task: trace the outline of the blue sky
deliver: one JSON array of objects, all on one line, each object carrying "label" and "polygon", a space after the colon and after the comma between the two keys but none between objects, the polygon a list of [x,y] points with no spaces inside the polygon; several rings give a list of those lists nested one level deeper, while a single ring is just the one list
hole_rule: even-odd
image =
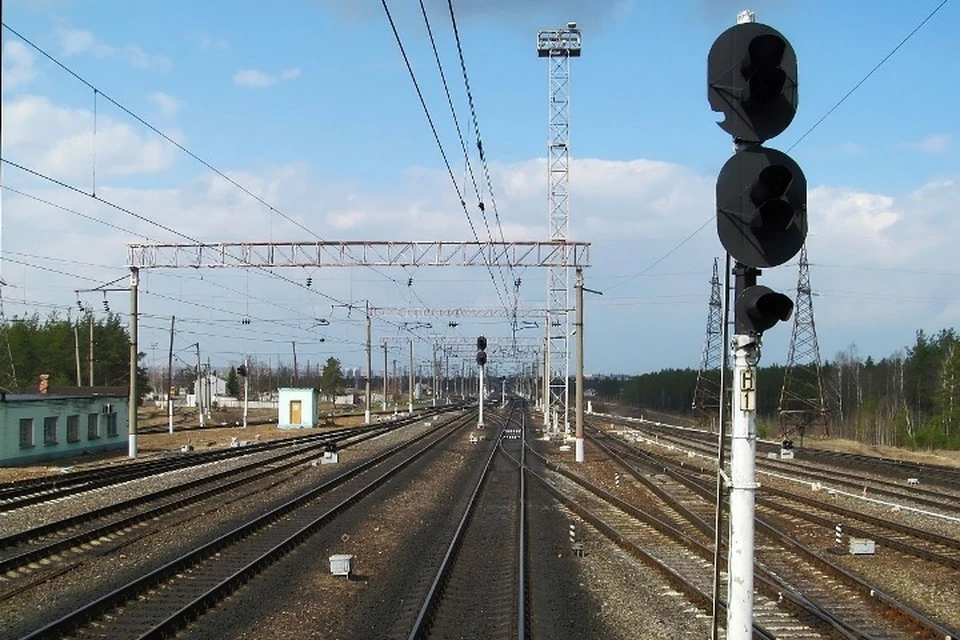
[{"label": "blue sky", "polygon": [[[96,165],[97,193],[142,215],[204,240],[470,239],[470,233],[381,6],[374,0],[247,2],[7,0],[3,20],[101,90],[312,232],[306,233],[229,184],[101,98],[97,102],[97,133],[94,152],[92,91],[3,29],[3,157],[89,191]],[[790,38],[800,60],[800,109],[791,127],[768,145],[786,151],[938,5],[937,1],[758,1],[746,6],[725,0],[637,1],[458,0],[454,1],[481,132],[505,234],[510,240],[546,238],[547,63],[535,54],[535,31],[575,20],[583,30],[583,56],[572,63],[571,238],[594,243],[586,284],[606,294],[588,301],[586,370],[593,372],[633,372],[698,365],[706,317],[712,259],[722,251],[712,223],[658,263],[712,215],[714,179],[731,148],[706,100],[706,54],[715,37],[746,7]],[[790,152],[805,170],[810,188],[809,249],[821,352],[826,359],[854,343],[862,356],[883,357],[912,342],[914,330],[957,326],[959,269],[950,258],[960,235],[954,204],[960,196],[956,76],[958,2],[947,4],[843,104]],[[337,356],[349,367],[362,364],[363,319],[306,290],[252,272],[157,272],[145,275],[141,350],[162,352],[170,314],[184,318],[177,349],[199,341],[215,363],[237,362],[244,352],[269,361],[290,360],[288,342],[297,339],[301,361]],[[3,190],[2,251],[6,315],[76,309],[77,290],[125,276],[125,244],[144,234],[155,240],[178,241],[154,227],[4,165],[3,184],[126,228],[126,233]],[[379,306],[494,307],[500,303],[485,269],[397,269],[385,275],[362,268],[307,273],[298,269],[284,274],[341,300],[369,300]],[[459,182],[464,181],[464,163],[417,2],[392,0],[390,7]],[[427,7],[461,123],[471,128],[446,2],[428,0]],[[508,336],[504,320],[464,320],[456,328],[436,319],[423,336]],[[524,307],[544,306],[546,274],[525,270],[520,293]],[[790,329],[781,325],[765,335],[764,362],[785,361]],[[793,263],[764,272],[763,283],[788,291],[797,281]],[[395,324],[376,322],[374,338],[406,336]],[[126,312],[126,297],[111,293],[111,309]],[[97,294],[82,294],[82,303],[102,308]]]}]

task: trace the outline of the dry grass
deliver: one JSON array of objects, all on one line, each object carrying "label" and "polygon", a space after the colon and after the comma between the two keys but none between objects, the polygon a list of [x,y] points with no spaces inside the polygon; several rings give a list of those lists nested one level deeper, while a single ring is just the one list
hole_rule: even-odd
[{"label": "dry grass", "polygon": [[867,445],[859,442],[843,439],[808,439],[805,445],[815,448],[827,449],[833,451],[843,452],[897,459],[912,462],[932,464],[956,467],[960,468],[960,451],[946,450],[924,451],[915,451],[896,447]]}]

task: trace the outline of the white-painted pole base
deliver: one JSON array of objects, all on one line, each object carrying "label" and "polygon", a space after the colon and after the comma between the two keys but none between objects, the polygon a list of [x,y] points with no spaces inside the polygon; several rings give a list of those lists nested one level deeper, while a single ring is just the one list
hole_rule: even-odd
[{"label": "white-painted pole base", "polygon": [[370,424],[371,422],[371,411],[368,409],[366,409],[364,414],[365,418],[365,424]]},{"label": "white-painted pole base", "polygon": [[172,434],[174,433],[174,421],[173,406],[173,402],[172,398],[168,398],[168,413],[169,433]]},{"label": "white-painted pole base", "polygon": [[733,410],[732,415],[730,516],[728,565],[729,569],[727,640],[751,640],[753,636],[754,572],[754,528],[756,480],[755,458],[756,438],[756,364],[759,342],[757,337],[737,334],[734,338]]},{"label": "white-painted pole base", "polygon": [[581,463],[585,461],[584,450],[584,438],[576,438],[575,451],[575,460],[577,463]]},{"label": "white-painted pole base", "polygon": [[137,458],[137,434],[129,434],[129,445],[128,456],[131,458]]}]

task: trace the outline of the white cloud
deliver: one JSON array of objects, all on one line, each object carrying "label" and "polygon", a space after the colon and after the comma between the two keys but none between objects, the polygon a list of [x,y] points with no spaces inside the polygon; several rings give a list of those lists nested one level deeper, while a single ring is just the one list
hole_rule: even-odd
[{"label": "white cloud", "polygon": [[[115,121],[102,115],[98,116],[96,137],[93,130],[93,113],[84,109],[70,109],[56,106],[48,98],[28,95],[2,104],[2,116],[4,123],[4,155],[14,161],[62,180],[88,180],[92,174],[95,158],[98,177],[107,178],[157,172],[170,167],[175,160],[177,151],[170,144],[149,132],[139,132],[131,125]],[[173,131],[171,137],[182,137],[179,132]]]},{"label": "white cloud", "polygon": [[255,87],[263,87],[275,85],[279,83],[289,81],[298,78],[301,72],[299,68],[292,68],[284,70],[277,74],[271,74],[262,71],[250,69],[242,69],[237,71],[234,75],[233,79],[234,83],[240,86]]},{"label": "white cloud", "polygon": [[116,52],[115,48],[104,43],[98,39],[89,31],[78,29],[62,27],[58,27],[55,32],[60,40],[61,50],[61,56],[70,56],[87,53],[99,57],[106,57],[112,55]]},{"label": "white cloud", "polygon": [[37,76],[38,72],[35,67],[33,53],[20,41],[11,39],[3,43],[2,50],[3,63],[2,72],[2,89],[6,91],[29,83]]},{"label": "white cloud", "polygon": [[927,153],[941,153],[946,151],[951,145],[951,135],[944,133],[930,135],[920,140],[906,143],[902,146]]},{"label": "white cloud", "polygon": [[163,92],[153,92],[148,97],[151,102],[157,107],[163,117],[172,117],[184,106],[183,102]]},{"label": "white cloud", "polygon": [[66,57],[83,54],[88,54],[99,58],[116,57],[122,58],[132,65],[139,68],[166,72],[172,68],[172,62],[164,56],[147,53],[137,46],[130,44],[120,48],[107,44],[100,40],[89,31],[74,28],[58,27],[56,33],[60,40],[61,54]]},{"label": "white cloud", "polygon": [[[668,366],[698,366],[713,259],[722,252],[712,221],[714,178],[677,164],[648,159],[629,160],[576,159],[571,162],[571,239],[593,242],[587,285],[605,292],[587,307],[589,369],[604,371],[642,371]],[[239,183],[308,230],[299,227],[221,178],[199,168],[191,179],[167,173],[179,154],[153,135],[103,118],[98,125],[98,195],[203,241],[245,241],[335,239],[472,239],[471,231],[445,171],[413,167],[390,188],[363,182],[332,182],[303,164],[268,166],[253,170],[241,165],[218,167]],[[821,353],[827,358],[855,340],[864,354],[882,358],[909,341],[916,327],[935,331],[957,318],[956,270],[949,266],[960,226],[951,209],[960,197],[960,176],[948,175],[922,184],[908,194],[872,192],[852,187],[812,186],[809,197],[810,225],[809,248]],[[142,344],[164,340],[163,327],[150,328],[151,317],[177,314],[179,333],[181,317],[203,317],[221,322],[247,313],[260,318],[333,317],[323,357],[339,356],[348,367],[362,364],[363,319],[332,309],[332,301],[253,271],[144,270]],[[32,181],[13,169],[4,172],[7,183],[135,232],[118,231],[4,192],[4,252],[36,253],[70,261],[106,264],[103,270],[72,265],[67,271],[107,282],[124,274],[125,244],[144,234],[157,241],[187,242],[179,237],[77,194]],[[370,299],[383,306],[419,305],[404,282],[410,276],[423,303],[435,307],[500,306],[486,269],[304,269],[278,270],[298,283],[312,276],[314,289],[344,301]],[[58,106],[32,95],[4,104],[5,154],[14,160],[86,186],[90,177],[92,113]],[[505,238],[519,240],[547,238],[545,159],[540,158],[490,166]],[[4,273],[25,297],[76,306],[74,290],[90,283],[4,262]],[[272,344],[248,340],[237,325],[192,336],[185,319],[181,346],[200,340],[222,359],[242,348],[263,355]],[[544,274],[536,269],[517,269],[524,306],[543,307]],[[784,362],[790,331],[786,326],[765,335],[764,363]],[[763,284],[792,294],[797,275],[795,263],[763,271]],[[656,336],[636,349],[610,349],[610,335]],[[468,195],[469,209],[480,238],[488,237],[474,198]],[[294,332],[275,351],[288,358],[289,340],[308,342],[311,336]],[[466,320],[458,331],[496,335],[497,327],[468,327]],[[488,224],[495,239],[500,237],[488,202]],[[157,176],[126,183],[123,178],[133,173]],[[192,308],[173,299],[209,306]],[[509,287],[515,274],[503,269]],[[707,220],[703,231],[688,237]],[[954,272],[953,276],[919,272]]]}]

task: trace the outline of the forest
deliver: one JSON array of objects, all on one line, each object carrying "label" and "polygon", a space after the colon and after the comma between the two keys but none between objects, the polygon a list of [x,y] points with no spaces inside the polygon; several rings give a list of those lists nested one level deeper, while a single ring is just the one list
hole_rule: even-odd
[{"label": "forest", "polygon": [[[821,370],[827,412],[826,429],[830,435],[870,444],[920,448],[960,449],[960,339],[954,329],[944,329],[933,335],[917,330],[914,344],[879,360],[862,356],[854,344],[822,363]],[[120,315],[110,314],[103,318],[65,319],[54,314],[42,320],[36,315],[15,319],[6,325],[9,353],[0,355],[2,386],[13,392],[35,392],[41,374],[48,373],[51,387],[90,385],[103,386],[127,386],[129,378],[129,335]],[[634,376],[612,375],[592,377],[587,384],[601,399],[692,418],[692,404],[699,371],[689,368],[664,370]],[[313,386],[332,392],[345,386],[360,387],[363,378],[343,379],[338,360],[332,359],[323,364],[307,364],[296,372],[289,366],[270,367],[252,358],[249,364],[250,390],[254,395],[284,386]],[[758,434],[775,438],[779,434],[778,406],[786,370],[782,365],[760,366],[757,377]],[[166,386],[159,370],[153,372],[152,380],[143,364],[145,353],[138,355],[138,378],[141,395]],[[173,386],[190,388],[196,375],[196,366],[176,358]],[[806,435],[813,438],[825,434],[811,429]],[[719,379],[719,371],[704,374]],[[90,367],[91,333],[93,362]],[[227,370],[221,375],[235,379]],[[12,369],[5,363],[12,358]]]},{"label": "forest", "polygon": [[[943,329],[933,336],[918,330],[913,345],[877,361],[870,357],[863,358],[854,344],[837,354],[833,361],[822,361],[821,371],[827,414],[826,426],[830,436],[850,439],[869,444],[919,448],[960,449],[960,339],[954,329]],[[694,369],[669,369],[636,376],[602,376],[591,381],[591,386],[601,398],[668,413],[690,416],[698,372]],[[758,433],[764,437],[777,437],[779,428],[778,405],[786,371],[782,365],[759,366],[757,377]],[[818,437],[823,433],[809,432],[808,436]]]},{"label": "forest", "polygon": [[[95,318],[89,314],[78,319],[65,319],[54,313],[42,321],[37,314],[8,321],[5,331],[7,340],[0,340],[0,346],[5,350],[8,341],[10,351],[0,354],[2,384],[9,392],[32,393],[37,391],[40,374],[48,374],[50,387],[96,386],[125,387],[129,385],[130,340],[125,322],[119,314],[109,314],[103,318]],[[138,378],[142,395],[148,391],[146,372],[142,365],[145,354],[140,352],[138,360]]]}]

